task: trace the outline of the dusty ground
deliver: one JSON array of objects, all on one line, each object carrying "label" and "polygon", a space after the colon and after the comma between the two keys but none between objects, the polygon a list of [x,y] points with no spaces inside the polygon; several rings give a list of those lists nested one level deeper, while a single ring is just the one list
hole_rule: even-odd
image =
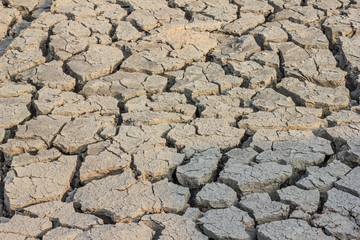
[{"label": "dusty ground", "polygon": [[322,239],[360,239],[360,109],[359,105],[360,31],[360,2],[356,0],[45,0],[1,0],[0,5],[0,140],[1,180],[0,239],[195,239]]}]

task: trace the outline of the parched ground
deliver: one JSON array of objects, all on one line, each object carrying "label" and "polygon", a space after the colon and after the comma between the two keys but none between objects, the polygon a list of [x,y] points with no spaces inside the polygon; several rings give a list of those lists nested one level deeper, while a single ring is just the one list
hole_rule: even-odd
[{"label": "parched ground", "polygon": [[66,239],[70,240],[97,239],[144,239],[183,240],[187,239],[278,240],[360,239],[360,4],[359,0],[1,0],[0,5],[0,149],[1,171],[0,204],[0,239],[8,240],[27,239]]}]

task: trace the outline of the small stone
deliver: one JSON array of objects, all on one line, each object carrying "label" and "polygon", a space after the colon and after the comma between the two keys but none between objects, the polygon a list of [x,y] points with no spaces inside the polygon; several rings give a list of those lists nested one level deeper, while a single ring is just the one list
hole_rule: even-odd
[{"label": "small stone", "polygon": [[271,200],[270,196],[266,193],[255,193],[250,195],[246,195],[242,197],[239,203],[240,208],[250,213],[254,217],[257,224],[262,224],[268,222],[285,219],[288,215],[290,210],[289,206],[282,203]]},{"label": "small stone", "polygon": [[197,205],[201,208],[207,209],[216,208],[225,208],[229,207],[233,205],[237,202],[237,195],[235,191],[226,185],[221,183],[208,183],[197,193],[196,197],[196,201]]}]

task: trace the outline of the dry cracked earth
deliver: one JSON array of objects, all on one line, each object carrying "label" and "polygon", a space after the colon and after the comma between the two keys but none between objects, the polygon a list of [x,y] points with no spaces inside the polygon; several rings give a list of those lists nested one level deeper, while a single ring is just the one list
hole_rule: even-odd
[{"label": "dry cracked earth", "polygon": [[296,239],[301,240],[360,239],[360,15],[360,2],[356,0],[28,0],[1,0],[0,5],[0,142],[1,180],[0,239],[72,239],[137,239],[200,239],[269,240]]}]

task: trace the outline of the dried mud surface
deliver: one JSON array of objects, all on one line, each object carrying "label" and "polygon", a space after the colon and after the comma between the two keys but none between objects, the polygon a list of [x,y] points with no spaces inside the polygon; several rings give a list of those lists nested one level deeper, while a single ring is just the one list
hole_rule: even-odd
[{"label": "dried mud surface", "polygon": [[0,239],[67,239],[71,240],[96,239],[231,239],[235,240],[328,239],[360,239],[360,2],[356,0],[62,0],[1,0],[0,5],[0,151],[1,173],[0,196]]}]

